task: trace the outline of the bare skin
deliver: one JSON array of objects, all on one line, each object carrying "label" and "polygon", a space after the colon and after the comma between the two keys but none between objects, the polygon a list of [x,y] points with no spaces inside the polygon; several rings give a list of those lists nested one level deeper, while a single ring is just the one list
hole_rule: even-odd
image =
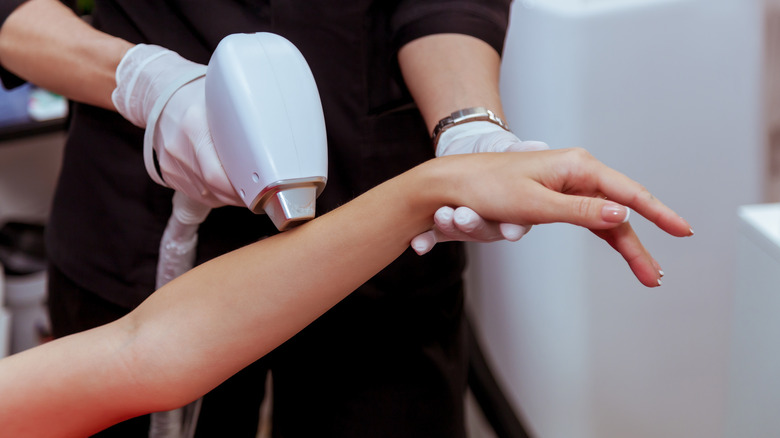
[{"label": "bare skin", "polygon": [[[196,268],[156,292],[128,316],[96,329],[66,337],[0,361],[0,423],[8,436],[84,436],[136,415],[178,407],[199,397],[236,372],[284,342],[401,254],[415,235],[431,226],[432,212],[444,205],[466,205],[491,220],[514,221],[535,224],[568,222],[598,231],[618,230],[623,239],[615,248],[625,256],[641,283],[655,287],[660,274],[629,225],[620,221],[627,211],[611,212],[625,204],[673,236],[690,236],[690,225],[632,180],[598,162],[585,151],[574,149],[537,152],[476,154],[435,159],[381,185],[336,210],[298,228],[225,255]],[[595,192],[607,195],[611,200],[594,197]]]},{"label": "bare skin", "polygon": [[57,0],[29,0],[14,11],[0,29],[0,63],[9,70],[35,84],[74,100],[114,110],[111,94],[116,85],[114,74],[125,52],[134,44],[96,30],[79,18],[69,9]]},{"label": "bare skin", "polygon": [[[620,222],[628,206],[674,236],[691,235],[689,224],[654,198],[638,184],[602,164],[581,149],[449,157],[430,161],[372,190],[340,208],[297,229],[225,255],[195,269],[159,290],[128,316],[103,327],[57,340],[0,361],[0,425],[7,436],[84,436],[131,417],[154,411],[176,408],[200,396],[231,375],[288,339],[401,254],[414,236],[431,228],[433,213],[441,206],[468,206],[488,220],[524,224],[567,222],[590,228],[622,254],[641,283],[651,287],[658,285],[659,267],[627,223]],[[92,29],[56,0],[30,0],[19,7],[0,28],[0,64],[28,80],[74,100],[113,110],[110,94],[116,86],[114,76],[117,65],[132,44]],[[398,58],[405,79],[430,129],[452,111],[471,106],[486,106],[503,116],[498,91],[498,54],[484,42],[464,35],[445,34],[417,39],[402,48]]]}]

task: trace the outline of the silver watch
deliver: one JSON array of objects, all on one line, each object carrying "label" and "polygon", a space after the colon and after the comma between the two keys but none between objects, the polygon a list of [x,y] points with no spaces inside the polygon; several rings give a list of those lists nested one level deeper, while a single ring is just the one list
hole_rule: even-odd
[{"label": "silver watch", "polygon": [[487,121],[495,124],[508,131],[510,131],[508,127],[504,121],[492,111],[483,107],[472,107],[457,111],[452,113],[438,122],[433,131],[432,136],[434,147],[438,144],[438,140],[442,133],[451,127],[467,122],[478,121]]}]

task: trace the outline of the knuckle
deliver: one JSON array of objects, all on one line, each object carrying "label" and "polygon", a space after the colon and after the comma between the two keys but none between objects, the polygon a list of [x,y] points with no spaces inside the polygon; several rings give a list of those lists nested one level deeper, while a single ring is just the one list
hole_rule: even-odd
[{"label": "knuckle", "polygon": [[189,105],[184,111],[182,115],[182,123],[195,127],[199,127],[206,122],[206,114],[205,107],[200,105]]},{"label": "knuckle", "polygon": [[593,204],[592,199],[588,198],[581,197],[576,199],[572,207],[575,215],[582,218],[589,217],[591,214]]},{"label": "knuckle", "polygon": [[594,159],[591,153],[587,150],[581,147],[575,147],[568,149],[569,154],[576,160],[580,161],[584,161]]}]

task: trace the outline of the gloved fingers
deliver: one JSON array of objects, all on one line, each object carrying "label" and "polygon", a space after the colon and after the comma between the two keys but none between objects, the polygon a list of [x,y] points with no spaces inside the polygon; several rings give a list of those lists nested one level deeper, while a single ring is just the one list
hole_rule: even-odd
[{"label": "gloved fingers", "polygon": [[196,152],[201,173],[205,185],[212,194],[223,203],[227,205],[242,205],[241,200],[230,182],[224,169],[218,157],[212,141],[209,134],[199,143],[199,147]]},{"label": "gloved fingers", "polygon": [[502,239],[503,238],[497,222],[489,221],[485,220],[473,210],[467,207],[458,207],[453,214],[453,223],[459,234],[457,234],[458,240],[489,242]]},{"label": "gloved fingers", "polygon": [[460,232],[455,225],[454,218],[455,210],[445,205],[437,210],[434,215],[434,229],[438,231],[437,237],[437,242],[441,242],[454,239],[449,239],[446,237],[456,235]]},{"label": "gloved fingers", "polygon": [[505,239],[509,241],[516,241],[521,238],[530,230],[531,226],[487,221],[471,209],[467,207],[459,207],[455,209],[446,206],[440,208],[434,215],[434,228],[415,237],[411,242],[412,248],[420,255],[427,253],[439,242],[458,241],[490,242]]},{"label": "gloved fingers", "polygon": [[498,240],[502,237],[496,223],[486,221],[470,208],[466,207],[459,207],[453,210],[451,207],[441,207],[434,215],[435,230],[437,231],[437,242],[454,241],[479,241],[486,242]]},{"label": "gloved fingers", "polygon": [[523,225],[507,223],[499,223],[499,229],[504,239],[513,242],[520,240],[523,236],[529,232],[532,226],[530,225]]},{"label": "gloved fingers", "polygon": [[[507,223],[500,223],[493,221],[486,220],[470,208],[466,207],[458,207],[454,212],[452,221],[459,232],[455,240],[456,234],[451,235],[451,240],[486,242],[491,242],[501,240],[517,241],[521,238],[530,230],[531,226]],[[437,224],[441,229],[441,224]]]},{"label": "gloved fingers", "polygon": [[[204,185],[211,194],[222,203],[226,205],[243,205],[242,201],[230,182],[218,156],[216,149],[207,124],[201,124],[201,129],[193,132],[194,136],[192,139],[195,151],[196,161],[198,167],[197,171],[201,176]],[[203,120],[205,120],[205,111],[203,115]]]},{"label": "gloved fingers", "polygon": [[163,179],[170,188],[183,193],[193,200],[212,208],[217,208],[227,204],[216,197],[204,184],[200,179],[194,178],[184,178],[183,175],[192,174],[192,170],[185,168],[180,160],[171,160],[169,155],[164,155],[159,161]]},{"label": "gloved fingers", "polygon": [[227,205],[242,205],[242,200],[233,188],[218,158],[208,126],[205,108],[205,80],[201,78],[184,85],[174,93],[162,111],[159,117],[154,138],[154,148],[157,154],[161,174],[166,184],[176,190],[183,192],[193,199],[212,208]]},{"label": "gloved fingers", "polygon": [[413,238],[410,244],[413,250],[419,255],[423,255],[427,253],[434,247],[437,242],[437,232],[432,229],[421,234]]},{"label": "gloved fingers", "polygon": [[413,238],[411,242],[411,247],[416,251],[418,255],[423,255],[427,253],[439,242],[444,242],[454,240],[452,236],[460,234],[453,222],[454,209],[450,207],[445,206],[438,209],[434,215],[434,228]]}]

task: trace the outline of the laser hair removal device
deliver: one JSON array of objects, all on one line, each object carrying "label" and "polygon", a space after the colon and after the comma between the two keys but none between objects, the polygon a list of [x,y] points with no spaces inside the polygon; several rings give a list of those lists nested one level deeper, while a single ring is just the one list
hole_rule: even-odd
[{"label": "laser hair removal device", "polygon": [[220,42],[208,65],[205,88],[206,94],[207,119],[218,156],[234,188],[249,209],[257,213],[265,212],[279,230],[283,231],[315,216],[315,199],[325,186],[327,179],[327,151],[325,125],[320,98],[313,76],[304,58],[294,45],[281,36],[269,33],[231,34]]},{"label": "laser hair removal device", "polygon": [[[217,47],[206,69],[205,85],[207,120],[218,156],[231,183],[248,208],[256,213],[265,212],[281,232],[315,217],[315,198],[322,192],[327,180],[327,144],[324,118],[318,91],[312,74],[304,58],[294,45],[282,37],[268,33],[230,35],[223,39]],[[206,218],[211,208],[192,200],[179,191],[173,195],[173,211],[161,241],[157,277],[158,288],[190,269],[194,262],[198,227]],[[201,403],[200,399],[183,408],[152,414],[149,438],[190,438],[194,435]],[[153,136],[147,135],[144,142],[149,142]]]}]

